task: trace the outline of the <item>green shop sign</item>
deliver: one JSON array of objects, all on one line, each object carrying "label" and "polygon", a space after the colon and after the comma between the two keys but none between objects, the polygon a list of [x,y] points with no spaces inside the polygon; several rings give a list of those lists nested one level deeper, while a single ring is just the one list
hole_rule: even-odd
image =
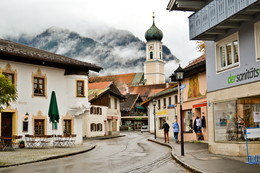
[{"label": "green shop sign", "polygon": [[244,81],[249,79],[256,78],[260,76],[260,68],[258,69],[254,68],[250,68],[250,70],[246,69],[246,72],[240,73],[236,75],[231,75],[230,73],[230,76],[228,78],[228,84],[232,84],[238,82]]}]

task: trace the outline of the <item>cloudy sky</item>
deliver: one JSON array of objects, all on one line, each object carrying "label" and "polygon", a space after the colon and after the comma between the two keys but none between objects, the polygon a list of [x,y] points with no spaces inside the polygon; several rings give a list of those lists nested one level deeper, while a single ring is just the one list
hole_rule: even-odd
[{"label": "cloudy sky", "polygon": [[[164,35],[163,40],[163,44],[170,48],[171,51],[175,56],[181,60],[181,65],[185,66],[193,59],[197,58],[200,54],[196,49],[196,41],[189,41],[188,26],[188,17],[192,13],[184,12],[170,12],[166,10],[169,0],[1,0],[0,11],[0,19],[1,23],[0,32],[0,38],[6,35],[18,35],[22,33],[33,34],[39,33],[50,27],[55,26],[75,31],[79,33],[83,36],[87,36],[95,31],[95,32],[104,31],[110,27],[129,31],[142,40],[145,41],[144,35],[146,30],[149,29],[152,24],[152,13],[155,12],[155,23],[158,28],[161,29]],[[166,71],[173,71],[177,68],[177,64],[170,62],[166,64]]]}]

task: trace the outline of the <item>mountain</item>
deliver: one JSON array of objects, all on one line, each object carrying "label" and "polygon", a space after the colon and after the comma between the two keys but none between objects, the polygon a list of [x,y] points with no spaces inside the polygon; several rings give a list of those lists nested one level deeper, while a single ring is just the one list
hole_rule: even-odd
[{"label": "mountain", "polygon": [[[143,72],[143,63],[145,60],[145,51],[146,47],[145,43],[128,31],[112,29],[104,33],[92,36],[92,38],[84,37],[77,33],[69,30],[55,27],[52,27],[35,36],[29,36],[26,34],[22,34],[15,38],[11,36],[7,36],[6,39],[40,49],[59,54],[84,61],[95,64],[102,67],[104,70],[100,73],[105,75],[129,73],[136,72]],[[163,56],[165,61],[167,62],[171,60],[179,61],[171,52],[166,46],[163,46]]]}]

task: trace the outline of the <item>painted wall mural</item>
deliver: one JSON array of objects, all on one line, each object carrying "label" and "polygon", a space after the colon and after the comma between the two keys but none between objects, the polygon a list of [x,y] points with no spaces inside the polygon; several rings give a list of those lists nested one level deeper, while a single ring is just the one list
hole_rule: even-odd
[{"label": "painted wall mural", "polygon": [[190,98],[198,97],[202,96],[202,95],[199,90],[199,84],[198,75],[195,75],[189,78],[189,83],[188,98]]}]

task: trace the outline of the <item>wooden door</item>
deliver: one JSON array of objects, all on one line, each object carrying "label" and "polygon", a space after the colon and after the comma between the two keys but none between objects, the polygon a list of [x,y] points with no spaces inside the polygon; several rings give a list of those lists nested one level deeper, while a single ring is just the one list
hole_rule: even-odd
[{"label": "wooden door", "polygon": [[6,137],[12,137],[12,113],[8,112],[2,112],[1,128],[1,136]]}]

